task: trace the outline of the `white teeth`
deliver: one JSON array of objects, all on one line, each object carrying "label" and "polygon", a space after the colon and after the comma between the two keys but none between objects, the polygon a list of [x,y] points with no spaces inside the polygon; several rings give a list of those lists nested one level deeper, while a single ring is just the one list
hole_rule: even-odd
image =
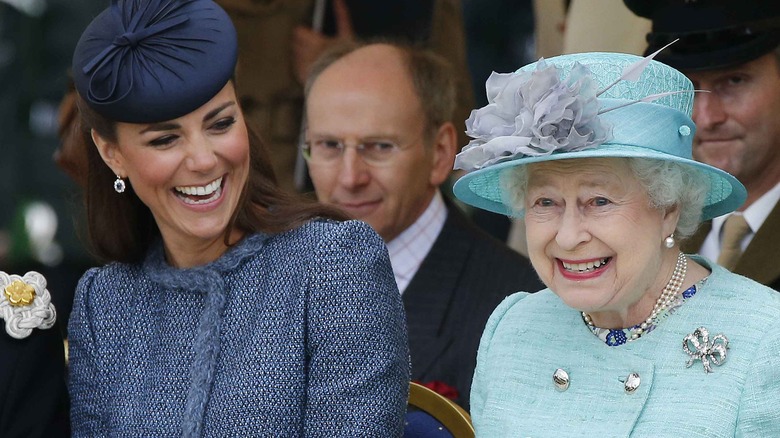
[{"label": "white teeth", "polygon": [[582,273],[591,271],[607,263],[608,259],[607,258],[597,260],[584,263],[572,263],[562,262],[564,268],[568,271],[574,271]]},{"label": "white teeth", "polygon": [[187,196],[179,196],[186,204],[195,205],[212,202],[220,197],[222,192],[221,184],[223,179],[221,176],[220,178],[204,186],[183,186],[175,187],[175,191],[183,195],[211,196],[205,199],[193,199]]},{"label": "white teeth", "polygon": [[181,193],[188,195],[193,195],[204,196],[212,194],[220,188],[222,180],[222,176],[220,178],[210,183],[205,186],[181,186],[175,187],[175,190]]},{"label": "white teeth", "polygon": [[196,200],[188,197],[183,196],[179,197],[186,203],[191,205],[195,205],[204,204],[215,201],[217,199],[221,196],[222,190],[219,186],[216,191],[209,197],[204,199],[200,199]]}]

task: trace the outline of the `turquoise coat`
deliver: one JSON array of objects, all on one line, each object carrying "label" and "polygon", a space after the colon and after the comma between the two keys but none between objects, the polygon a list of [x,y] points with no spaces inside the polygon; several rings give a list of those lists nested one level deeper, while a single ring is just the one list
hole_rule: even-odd
[{"label": "turquoise coat", "polygon": [[[482,336],[471,396],[471,413],[478,437],[583,437],[780,437],[780,293],[746,278],[736,275],[700,257],[693,258],[713,271],[703,287],[655,329],[636,341],[616,347],[609,347],[590,332],[578,311],[568,307],[549,289],[534,294],[518,293],[507,298],[493,313]],[[683,349],[683,339],[699,327],[706,327],[711,337],[721,333],[730,339],[726,362],[708,374],[699,360],[686,368],[689,356]],[[568,373],[571,385],[564,391],[558,391],[551,377],[559,367]],[[623,383],[631,372],[640,375],[640,386],[632,393],[627,393]]]}]

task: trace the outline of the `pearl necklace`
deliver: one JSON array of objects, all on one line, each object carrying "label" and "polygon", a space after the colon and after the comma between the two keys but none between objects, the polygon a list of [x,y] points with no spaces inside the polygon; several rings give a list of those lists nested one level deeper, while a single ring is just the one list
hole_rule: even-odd
[{"label": "pearl necklace", "polygon": [[[654,319],[662,312],[670,306],[677,297],[686,275],[687,271],[687,258],[682,252],[679,253],[676,265],[672,275],[655,304],[650,316],[640,324],[631,329],[631,335],[628,341],[632,341],[637,339],[643,334],[646,329],[652,325]],[[586,312],[581,313],[587,325],[591,328],[595,328],[591,318]]]}]

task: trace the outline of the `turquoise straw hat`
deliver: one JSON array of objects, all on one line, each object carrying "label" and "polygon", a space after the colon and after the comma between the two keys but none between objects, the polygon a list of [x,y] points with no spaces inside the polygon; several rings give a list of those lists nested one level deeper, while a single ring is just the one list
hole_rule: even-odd
[{"label": "turquoise straw hat", "polygon": [[746,189],[735,177],[721,170],[692,159],[692,142],[695,126],[691,118],[694,93],[692,84],[681,72],[651,59],[657,52],[645,58],[627,54],[609,53],[582,53],[543,59],[508,74],[493,73],[487,81],[488,106],[473,111],[466,123],[466,133],[474,139],[456,156],[455,167],[469,172],[456,182],[453,189],[456,197],[466,203],[489,211],[512,216],[514,208],[506,202],[500,182],[500,173],[517,166],[553,160],[614,157],[634,157],[677,162],[701,171],[709,177],[710,188],[700,219],[705,220],[733,211],[743,203],[747,196]]}]

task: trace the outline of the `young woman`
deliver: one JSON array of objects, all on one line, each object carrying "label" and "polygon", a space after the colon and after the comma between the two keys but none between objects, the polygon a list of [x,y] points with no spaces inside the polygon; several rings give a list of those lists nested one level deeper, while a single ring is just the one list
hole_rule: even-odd
[{"label": "young woman", "polygon": [[127,0],[113,2],[84,32],[74,54],[73,69],[84,123],[97,147],[90,150],[86,203],[90,238],[96,253],[110,263],[86,273],[79,285],[69,326],[73,436],[397,436],[402,431],[409,376],[408,351],[402,306],[383,242],[365,223],[341,220],[341,214],[285,194],[276,187],[267,155],[246,126],[232,79],[237,53],[235,30],[226,13],[210,0]]}]

